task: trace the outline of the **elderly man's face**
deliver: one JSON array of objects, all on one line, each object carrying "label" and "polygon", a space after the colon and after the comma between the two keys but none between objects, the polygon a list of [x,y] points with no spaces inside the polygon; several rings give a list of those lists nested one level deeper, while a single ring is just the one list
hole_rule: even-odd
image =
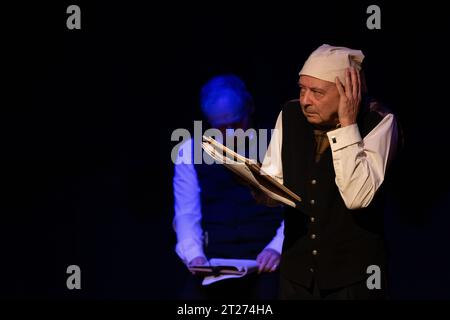
[{"label": "elderly man's face", "polygon": [[209,122],[213,128],[219,129],[224,137],[226,136],[226,129],[243,129],[244,131],[248,129],[248,115],[246,111],[242,110],[242,108],[246,108],[240,106],[241,101],[236,99],[235,96],[227,95],[223,95],[215,101],[215,103],[211,105],[210,112],[206,116]]},{"label": "elderly man's face", "polygon": [[221,122],[219,123],[214,121],[214,119],[209,118],[208,120],[210,124],[211,124],[213,128],[219,129],[224,137],[226,136],[226,130],[228,129],[232,129],[236,130],[239,129],[243,129],[244,131],[248,129],[249,121],[248,117],[246,116],[245,116],[235,121],[226,122],[226,123]]},{"label": "elderly man's face", "polygon": [[300,103],[302,111],[306,118],[311,124],[323,127],[335,127],[338,123],[338,109],[340,97],[337,89],[334,83],[322,80],[306,75],[301,75],[299,80],[300,92]]}]

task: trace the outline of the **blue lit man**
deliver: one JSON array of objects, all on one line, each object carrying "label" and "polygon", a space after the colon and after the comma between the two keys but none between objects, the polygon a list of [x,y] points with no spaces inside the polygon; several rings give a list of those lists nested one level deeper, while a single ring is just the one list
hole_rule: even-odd
[{"label": "blue lit man", "polygon": [[[234,174],[222,165],[218,164],[213,165],[185,163],[181,162],[175,165],[173,182],[175,206],[175,215],[173,224],[177,237],[176,252],[187,266],[205,264],[209,258],[255,259],[259,262],[259,273],[237,279],[229,279],[206,286],[201,286],[198,278],[190,277],[182,297],[195,299],[234,298],[274,299],[278,294],[278,270],[283,239],[283,225],[280,210],[257,204],[248,188],[240,183]],[[224,133],[226,129],[248,129],[251,124],[251,115],[254,109],[253,100],[242,80],[235,75],[221,75],[211,79],[201,88],[201,109],[209,124]],[[179,153],[192,152],[192,139],[181,146]]]}]

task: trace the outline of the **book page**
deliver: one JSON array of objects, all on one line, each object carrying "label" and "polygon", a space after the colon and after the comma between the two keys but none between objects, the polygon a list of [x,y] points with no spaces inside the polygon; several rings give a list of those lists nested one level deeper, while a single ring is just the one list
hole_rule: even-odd
[{"label": "book page", "polygon": [[[204,151],[220,164],[222,164],[256,188],[262,191],[270,197],[275,200],[289,206],[294,207],[296,206],[295,201],[301,201],[301,198],[281,184],[272,177],[263,173],[257,163],[253,160],[248,159],[237,154],[214,140],[215,139],[208,138],[202,144]],[[233,158],[224,156],[224,153],[232,155]],[[209,141],[215,141],[210,144]]]},{"label": "book page", "polygon": [[244,271],[254,268],[258,269],[258,264],[256,260],[242,259],[227,259],[213,258],[209,261],[211,266],[231,266],[236,267],[237,270]]},{"label": "book page", "polygon": [[216,266],[233,267],[241,272],[238,274],[225,274],[217,276],[206,276],[203,281],[201,285],[207,285],[223,280],[233,278],[239,278],[243,277],[248,274],[254,272],[258,270],[258,264],[256,260],[238,259],[224,259],[214,258],[209,260],[209,264],[212,266]]}]

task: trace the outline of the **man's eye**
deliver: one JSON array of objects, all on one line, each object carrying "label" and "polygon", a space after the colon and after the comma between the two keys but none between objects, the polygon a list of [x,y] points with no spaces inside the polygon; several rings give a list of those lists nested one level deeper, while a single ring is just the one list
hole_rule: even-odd
[{"label": "man's eye", "polygon": [[313,91],[313,92],[316,97],[322,97],[324,94],[321,92],[317,91]]}]

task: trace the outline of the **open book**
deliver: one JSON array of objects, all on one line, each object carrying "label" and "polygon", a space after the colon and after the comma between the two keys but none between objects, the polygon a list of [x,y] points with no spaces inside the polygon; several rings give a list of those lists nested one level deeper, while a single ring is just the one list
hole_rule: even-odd
[{"label": "open book", "polygon": [[260,190],[272,199],[284,204],[295,208],[297,203],[301,202],[301,198],[275,179],[267,174],[261,169],[261,165],[254,160],[249,159],[242,156],[213,139],[211,137],[203,136],[202,146],[206,153],[219,163],[222,164],[242,178],[247,183]]},{"label": "open book", "polygon": [[258,264],[256,260],[234,259],[220,259],[214,258],[209,260],[208,264],[204,265],[194,266],[190,266],[189,270],[194,272],[199,275],[204,276],[202,285],[206,285],[205,286],[218,281],[231,278],[238,278],[243,277],[248,274],[252,273],[258,270]]}]

